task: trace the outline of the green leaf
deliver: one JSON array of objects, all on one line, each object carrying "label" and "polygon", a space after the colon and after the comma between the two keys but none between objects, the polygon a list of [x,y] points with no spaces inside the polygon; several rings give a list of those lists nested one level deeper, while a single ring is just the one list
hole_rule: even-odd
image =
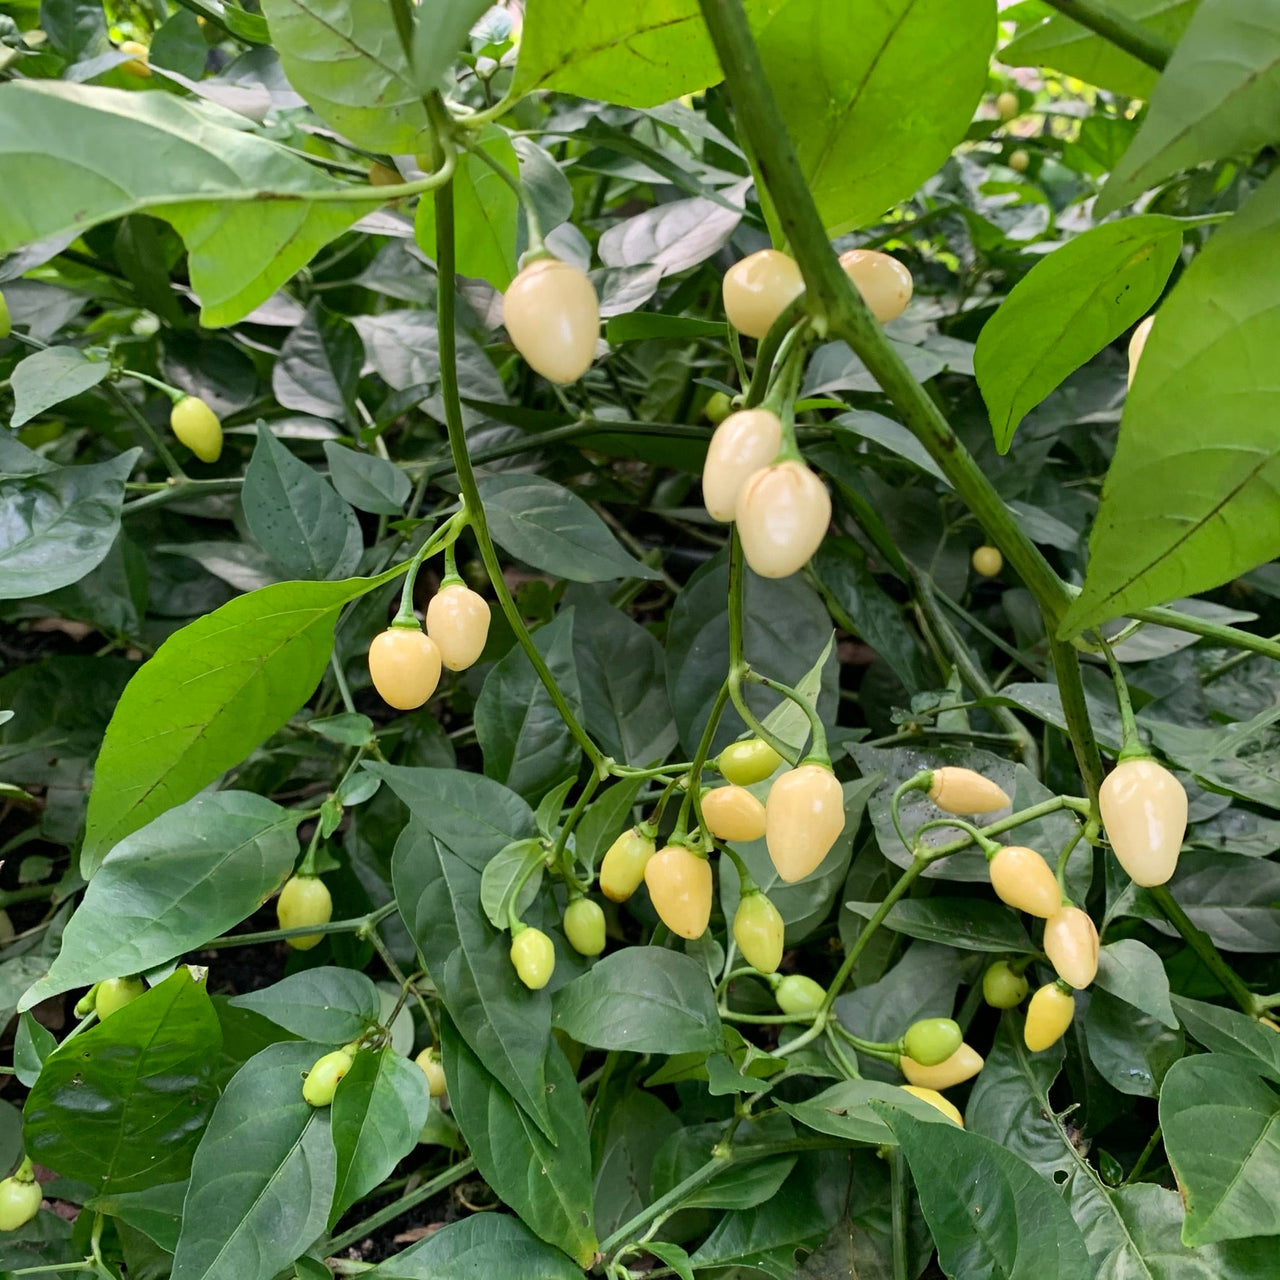
[{"label": "green leaf", "polygon": [[910,1094],[897,1085],[875,1080],[850,1080],[840,1082],[801,1102],[779,1102],[784,1111],[809,1129],[851,1142],[877,1146],[896,1145],[897,1140],[893,1130],[872,1103],[888,1103],[905,1111],[924,1124],[951,1125],[951,1121],[929,1103]]},{"label": "green leaf", "polygon": [[813,559],[813,567],[820,587],[836,619],[871,647],[889,666],[909,691],[915,692],[929,687],[919,647],[897,604],[881,587],[867,565],[867,554],[852,539],[827,536]]},{"label": "green leaf", "polygon": [[1145,215],[1097,226],[1071,240],[1034,265],[982,329],[975,350],[975,373],[991,418],[997,449],[1007,453],[1021,419],[1072,373],[1138,321],[1159,297],[1179,254],[1185,223],[1162,215]]},{"label": "green leaf", "polygon": [[379,1185],[416,1145],[429,1110],[430,1098],[424,1071],[389,1045],[379,1051],[358,1053],[349,1072],[340,1083],[331,1106],[331,1129],[337,1162],[337,1180],[329,1222],[331,1228],[349,1207]]},{"label": "green leaf", "polygon": [[[685,1207],[737,1209],[754,1207],[776,1195],[795,1166],[796,1154],[781,1153],[767,1159],[738,1164],[726,1163],[723,1171],[681,1200]],[[667,1193],[711,1160],[715,1147],[727,1136],[728,1126],[723,1120],[679,1128],[653,1158],[652,1194],[655,1199]],[[775,1114],[759,1119],[751,1119],[734,1129],[734,1141],[746,1145],[788,1140],[794,1137],[794,1129],[786,1116]]]},{"label": "green leaf", "polygon": [[523,839],[506,846],[485,865],[481,879],[480,902],[486,916],[495,929],[503,930],[507,927],[508,906],[517,882],[522,881],[520,893],[514,904],[514,911],[517,917],[522,917],[536,899],[542,876],[540,868],[527,875],[526,870],[531,863],[542,863],[547,853],[540,839]]},{"label": "green leaf", "polygon": [[[983,899],[937,898],[899,901],[890,911],[885,921],[885,926],[905,935],[966,950],[1034,954],[1038,951],[1027,936],[1018,913],[1003,905]],[[846,902],[844,907],[865,918],[870,918],[880,904],[873,902]]]},{"label": "green leaf", "polygon": [[14,368],[10,379],[15,403],[9,426],[20,427],[55,405],[79,395],[100,384],[112,370],[110,364],[102,359],[93,360],[77,349],[65,346],[52,346],[23,358]]},{"label": "green leaf", "polygon": [[[452,183],[455,203],[457,269],[461,275],[485,280],[503,292],[515,276],[519,202],[515,189],[475,152],[475,148],[482,148],[492,161],[516,180],[519,168],[509,132],[492,123],[477,134],[473,143],[459,158]],[[434,261],[437,255],[434,200],[425,197],[418,202],[415,220],[415,237],[423,252]]]},{"label": "green leaf", "polygon": [[[530,0],[526,9],[519,56],[512,92],[522,94],[544,88],[633,107],[654,107],[718,82],[722,75],[696,0],[637,0],[623,7],[608,0]],[[757,0],[746,7],[756,26],[778,6],[778,0]]]},{"label": "green leaf", "polygon": [[56,1047],[58,1041],[49,1030],[36,1021],[30,1011],[22,1011],[15,1037],[13,1063],[16,1075],[20,1083],[29,1088],[35,1084],[44,1061]]},{"label": "green leaf", "polygon": [[[728,560],[719,556],[692,574],[678,596],[669,618],[667,641],[667,690],[683,746],[692,754],[728,671],[729,630],[726,606],[728,587]],[[794,686],[811,670],[818,650],[830,634],[831,620],[820,598],[799,574],[783,579],[762,579],[748,569],[745,573],[744,644],[746,660],[757,669]],[[833,657],[823,672],[819,711],[827,723],[834,721],[837,667]],[[725,713],[711,747],[714,755],[746,728],[735,710]],[[744,689],[748,704],[760,717],[769,713],[780,700],[777,695],[756,685]]]},{"label": "green leaf", "polygon": [[32,474],[0,475],[0,506],[6,514],[0,537],[0,599],[21,599],[60,589],[79,580],[105,560],[119,533],[125,483],[142,450],[131,449],[110,461],[88,465],[48,468]]},{"label": "green leaf", "polygon": [[25,80],[0,85],[0,189],[40,190],[40,201],[7,201],[0,210],[0,253],[136,212],[153,211],[174,226],[188,246],[191,283],[202,304],[201,322],[209,327],[234,323],[275,292],[322,247],[382,200],[375,188],[368,188],[368,205],[329,198],[350,189],[276,143],[223,123],[197,102],[158,92],[132,92],[44,80]]},{"label": "green leaf", "polygon": [[625,578],[658,579],[658,572],[640,563],[624,551],[595,512],[578,495],[539,475],[509,474],[489,477],[481,482],[480,489],[493,539],[511,555],[539,570],[577,582],[602,582]]},{"label": "green leaf", "polygon": [[358,509],[375,514],[400,516],[411,493],[411,483],[406,473],[390,461],[374,454],[358,452],[332,441],[324,441],[324,448],[330,471],[330,480],[341,497]]},{"label": "green leaf", "polygon": [[412,49],[414,77],[420,90],[425,91],[438,88],[459,51],[466,47],[470,30],[490,7],[490,0],[445,0],[445,2],[418,7],[415,13]]},{"label": "green leaf", "polygon": [[574,653],[582,697],[585,726],[605,752],[627,765],[646,766],[665,760],[675,745],[677,735],[665,684],[665,657],[659,641],[645,628],[609,603],[607,588],[574,585],[565,598],[574,609]]},{"label": "green leaf", "polygon": [[353,1042],[380,1020],[381,1006],[378,990],[369,978],[356,970],[331,966],[321,966],[291,974],[270,986],[233,997],[228,1002],[235,1007],[251,1010],[297,1036],[313,1042],[338,1046]]},{"label": "green leaf", "polygon": [[721,1026],[713,990],[703,965],[690,957],[658,946],[629,947],[598,960],[586,973],[555,993],[553,1023],[580,1043],[602,1049],[661,1054],[712,1052],[720,1047]]},{"label": "green leaf", "polygon": [[66,1176],[87,1182],[100,1192],[130,1192],[185,1178],[199,1138],[218,1097],[212,1075],[223,1035],[203,985],[195,983],[184,966],[169,978],[114,1013],[107,1020],[64,1043],[48,1057],[24,1108],[24,1140],[31,1157]]},{"label": "green leaf", "polygon": [[[1048,66],[1097,86],[1142,99],[1148,98],[1160,74],[1106,39],[1065,16],[1055,14],[1020,34],[1000,51],[999,61],[1011,66]],[[1141,24],[1152,34],[1176,46],[1201,0],[1109,0],[1108,7]]]},{"label": "green leaf", "polygon": [[1160,1120],[1166,1152],[1176,1175],[1187,1212],[1181,1237],[1189,1247],[1258,1235],[1280,1235],[1280,1210],[1271,1191],[1280,1177],[1280,1096],[1237,1058],[1212,1054],[1182,1059],[1169,1072],[1160,1095]]},{"label": "green leaf", "polygon": [[189,1182],[185,1179],[179,1182],[165,1183],[132,1192],[116,1193],[94,1197],[87,1206],[116,1218],[142,1232],[170,1254],[175,1249],[180,1232],[183,1206]]},{"label": "green leaf", "polygon": [[305,1251],[325,1229],[335,1183],[335,1158],[327,1108],[312,1108],[301,1095],[302,1078],[327,1046],[297,1041],[269,1045],[240,1068],[220,1099],[195,1155],[171,1280],[268,1280]]},{"label": "green leaf", "polygon": [[1274,429],[1280,398],[1268,361],[1280,342],[1280,302],[1269,285],[1270,268],[1280,253],[1280,175],[1275,175],[1256,191],[1192,263],[1159,311],[1125,406],[1116,453],[1109,469],[1092,535],[1085,584],[1059,629],[1065,637],[1136,608],[1213,588],[1280,554],[1280,523],[1272,519],[1276,489],[1280,486],[1280,442]]},{"label": "green leaf", "polygon": [[1139,1011],[1124,1001],[1103,990],[1091,991],[1087,1010],[1082,1024],[1090,1060],[1101,1076],[1121,1094],[1156,1098],[1162,1081],[1170,1068],[1185,1051],[1185,1038],[1181,1030],[1162,1026],[1157,1018]]},{"label": "green leaf", "polygon": [[890,206],[914,193],[964,137],[987,82],[989,60],[995,44],[995,5],[988,0],[786,0],[759,34],[760,55],[825,227],[832,237],[876,220]]},{"label": "green leaf", "polygon": [[922,1209],[933,1236],[944,1272],[970,1280],[1077,1280],[1093,1273],[1084,1241],[1057,1189],[1019,1158],[993,1141],[953,1125],[928,1125],[898,1109],[879,1104],[877,1108],[897,1138],[910,1166]]},{"label": "green leaf", "polygon": [[301,323],[290,331],[272,368],[271,379],[273,393],[280,404],[302,413],[354,424],[359,421],[357,391],[365,353],[362,340],[351,322],[343,316],[313,302]]},{"label": "green leaf", "polygon": [[1230,1055],[1241,1059],[1255,1071],[1269,1077],[1280,1085],[1280,1038],[1274,1030],[1240,1012],[1175,995],[1172,1002],[1178,1017],[1190,1035],[1206,1048],[1218,1055]]},{"label": "green leaf", "polygon": [[1157,84],[1138,134],[1114,170],[1095,203],[1095,215],[1104,217],[1177,172],[1208,161],[1251,155],[1280,137],[1276,122],[1280,109],[1280,35],[1270,0],[1204,0],[1195,12]]},{"label": "green leaf", "polygon": [[398,838],[392,862],[392,879],[401,916],[422,953],[429,973],[461,1035],[480,1060],[550,1139],[554,1134],[543,1077],[543,1063],[550,1038],[551,1006],[548,992],[525,989],[509,960],[509,936],[493,928],[479,911],[481,873],[435,834],[417,815]]},{"label": "green leaf", "polygon": [[503,847],[517,840],[537,835],[533,813],[528,804],[511,790],[482,775],[446,768],[408,768],[366,762],[363,768],[386,781],[419,822],[455,854],[479,873]]},{"label": "green leaf", "polygon": [[582,1270],[560,1251],[542,1243],[516,1217],[495,1213],[478,1213],[453,1222],[365,1273],[367,1280],[476,1280],[508,1274],[520,1276],[520,1280],[581,1280]]},{"label": "green leaf", "polygon": [[[528,799],[536,799],[577,770],[580,754],[579,747],[523,649],[515,645],[488,673],[475,706],[475,732],[484,756],[485,773]],[[551,623],[534,633],[533,641],[572,710],[580,717],[582,704],[573,649],[574,610],[567,607]]]},{"label": "green leaf", "polygon": [[383,579],[357,579],[330,583],[279,583],[237,598],[172,634],[129,682],[110,721],[95,770],[81,858],[82,874],[92,875],[112,845],[168,809],[187,800],[236,764],[279,728],[312,696],[331,654],[334,624],[343,605],[379,585]]},{"label": "green leaf", "polygon": [[631,342],[665,339],[679,339],[688,340],[707,337],[727,339],[727,327],[725,322],[694,317],[643,312],[635,312],[611,317],[606,324],[606,337],[612,347]]},{"label": "green leaf", "polygon": [[284,881],[298,855],[296,830],[300,815],[251,792],[229,791],[199,797],[166,813],[115,845],[104,859],[63,935],[61,949],[48,974],[23,997],[24,1009],[62,991],[118,975],[144,972],[198,947],[246,918]]},{"label": "green leaf", "polygon": [[576,858],[584,867],[593,870],[616,837],[630,824],[631,811],[643,783],[642,778],[622,779],[610,787],[586,809],[573,834],[573,845]]},{"label": "green leaf", "polygon": [[393,154],[411,154],[428,149],[430,130],[424,100],[396,28],[392,6],[381,0],[264,0],[262,10],[287,80],[326,123],[362,148]]},{"label": "green leaf", "polygon": [[[812,1249],[821,1244],[846,1210],[849,1161],[845,1152],[806,1152],[797,1159],[782,1193],[750,1209],[736,1210],[725,1214],[692,1256],[692,1264],[700,1269],[733,1265],[745,1268],[761,1268],[769,1275],[803,1275],[792,1270],[797,1249]],[[871,1275],[869,1270],[857,1274]]]},{"label": "green leaf", "polygon": [[557,1043],[546,1043],[545,1067],[538,1071],[539,1080],[545,1076],[545,1101],[555,1145],[528,1119],[525,1107],[519,1106],[483,1065],[447,1017],[441,1023],[444,1068],[449,1082],[451,1108],[481,1173],[498,1196],[541,1238],[559,1247],[585,1268],[591,1266],[598,1244],[592,1221],[592,1184],[585,1109],[574,1075]]},{"label": "green leaf", "polygon": [[1159,955],[1145,944],[1136,939],[1128,938],[1101,946],[1099,953],[1099,965],[1095,985],[1160,1021],[1165,1027],[1176,1028],[1179,1024],[1169,997],[1169,981]]},{"label": "green leaf", "polygon": [[264,423],[260,428],[241,492],[246,524],[257,542],[286,577],[302,579],[322,579],[348,576],[358,565],[364,541],[356,513],[317,472],[295,457]]}]

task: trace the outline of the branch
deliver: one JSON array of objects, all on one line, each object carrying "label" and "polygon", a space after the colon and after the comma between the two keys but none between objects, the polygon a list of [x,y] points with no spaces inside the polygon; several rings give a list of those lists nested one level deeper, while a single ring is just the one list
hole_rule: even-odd
[{"label": "branch", "polygon": [[1143,26],[1099,0],[1046,0],[1050,6],[1068,18],[1087,28],[1157,72],[1163,71],[1173,52],[1172,46]]}]

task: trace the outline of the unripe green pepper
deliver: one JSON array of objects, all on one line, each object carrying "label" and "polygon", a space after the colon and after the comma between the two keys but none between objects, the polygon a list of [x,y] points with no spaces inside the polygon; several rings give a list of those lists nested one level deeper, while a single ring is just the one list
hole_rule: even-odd
[{"label": "unripe green pepper", "polygon": [[97,985],[94,1001],[94,1007],[100,1020],[104,1020],[143,994],[146,990],[145,983],[138,977],[119,977],[105,980]]},{"label": "unripe green pepper", "polygon": [[775,990],[775,998],[781,1011],[790,1015],[811,1014],[816,1013],[821,1006],[826,996],[825,989],[810,977],[800,974],[792,974],[783,978]]},{"label": "unripe green pepper", "polygon": [[565,936],[574,950],[585,956],[596,956],[602,953],[606,944],[606,923],[604,914],[598,903],[586,897],[579,897],[570,902],[566,908],[563,919]]},{"label": "unripe green pepper", "polygon": [[902,1037],[903,1052],[916,1062],[925,1067],[934,1067],[944,1062],[958,1050],[963,1041],[963,1034],[958,1024],[950,1018],[929,1018],[916,1021],[911,1025]]},{"label": "unripe green pepper", "polygon": [[1028,990],[1028,982],[1022,974],[1016,973],[1006,961],[997,961],[988,967],[983,978],[983,998],[989,1006],[999,1009],[1007,1009],[1015,1007],[1025,998]]}]

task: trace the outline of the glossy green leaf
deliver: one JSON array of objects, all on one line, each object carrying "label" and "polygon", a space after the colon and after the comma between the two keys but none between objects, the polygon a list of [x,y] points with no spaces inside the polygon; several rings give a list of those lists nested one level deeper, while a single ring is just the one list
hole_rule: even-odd
[{"label": "glossy green leaf", "polygon": [[[515,646],[489,671],[475,707],[475,731],[483,753],[486,774],[529,799],[536,799],[577,770],[581,750],[522,648]],[[535,632],[533,640],[571,709],[580,716],[582,704],[574,655],[574,610],[564,609],[553,622]]]},{"label": "glossy green leaf", "polygon": [[272,42],[290,83],[326,123],[362,148],[395,154],[409,154],[428,149],[430,132],[424,100],[396,28],[392,7],[380,0],[266,0],[262,7]]},{"label": "glossy green leaf", "polygon": [[14,428],[22,426],[50,408],[85,392],[101,383],[111,371],[111,366],[104,358],[92,359],[74,347],[52,346],[23,358],[15,367],[11,376],[14,406],[9,425]]},{"label": "glossy green leaf", "polygon": [[469,31],[490,7],[489,0],[446,0],[429,6],[421,6],[415,11],[412,50],[413,71],[418,87],[424,91],[438,88],[459,50],[467,47]]},{"label": "glossy green leaf", "polygon": [[1179,1024],[1169,996],[1169,981],[1159,954],[1137,939],[1127,938],[1105,944],[1099,950],[1099,965],[1095,985],[1160,1021],[1165,1027],[1174,1028]]},{"label": "glossy green leaf", "polygon": [[302,1098],[302,1077],[327,1047],[298,1041],[269,1045],[241,1068],[220,1099],[195,1155],[171,1280],[268,1280],[308,1248],[325,1228],[335,1184],[335,1155],[327,1108],[313,1108]]},{"label": "glossy green leaf", "polygon": [[1036,264],[1014,289],[980,333],[975,352],[975,373],[990,415],[997,448],[1007,453],[1021,419],[1072,373],[1138,321],[1159,297],[1181,250],[1183,223],[1173,217],[1146,215],[1098,226],[1072,239]]},{"label": "glossy green leaf", "polygon": [[592,1221],[592,1189],[585,1109],[574,1075],[558,1045],[551,1041],[546,1048],[545,1067],[537,1073],[546,1083],[546,1105],[555,1139],[554,1146],[484,1067],[449,1019],[442,1020],[442,1047],[452,1110],[480,1171],[493,1190],[541,1238],[562,1249],[584,1268],[590,1266],[598,1245]]},{"label": "glossy green leaf", "polygon": [[1084,588],[1062,624],[1064,636],[1136,608],[1212,588],[1280,554],[1280,526],[1271,518],[1280,481],[1280,443],[1273,428],[1280,397],[1268,362],[1280,339],[1280,304],[1269,284],[1270,267],[1280,252],[1280,175],[1257,189],[1238,213],[1209,240],[1160,309],[1127,400],[1116,453],[1109,470],[1092,536]]},{"label": "glossy green leaf", "polygon": [[364,356],[363,343],[356,329],[346,317],[313,302],[301,323],[290,331],[273,366],[271,376],[272,390],[279,404],[302,413],[349,423],[358,421],[357,392]]},{"label": "glossy green leaf", "polygon": [[324,448],[330,471],[330,481],[341,497],[358,509],[376,514],[399,516],[411,493],[411,483],[407,474],[393,463],[375,454],[358,452],[331,441],[325,441]]},{"label": "glossy green leaf", "polygon": [[1075,1280],[1092,1273],[1085,1243],[1057,1189],[1022,1160],[993,1141],[953,1125],[927,1125],[902,1111],[879,1104],[878,1109],[896,1136],[909,1165],[945,1272],[971,1280]]},{"label": "glossy green leaf", "polygon": [[1280,1210],[1271,1191],[1280,1175],[1280,1096],[1242,1062],[1233,1057],[1210,1054],[1183,1059],[1170,1070],[1160,1096],[1160,1118],[1166,1152],[1177,1177],[1186,1208],[1182,1239],[1190,1246],[1258,1235],[1280,1235]]},{"label": "glossy green leaf", "polygon": [[[667,639],[667,690],[683,746],[692,754],[728,671],[729,633],[727,608],[728,568],[725,558],[718,557],[692,574],[677,598],[669,619]],[[765,579],[745,570],[744,645],[747,662],[774,678],[794,685],[808,674],[830,631],[831,621],[818,595],[799,574],[784,579]],[[823,670],[818,708],[825,721],[833,718],[837,671],[834,657]],[[731,708],[723,717],[712,745],[713,755],[742,733],[747,726]],[[774,693],[755,686],[744,689],[747,702],[758,715],[765,715],[781,700]]]},{"label": "glossy green leaf", "polygon": [[953,1123],[929,1103],[905,1092],[897,1085],[875,1080],[849,1080],[832,1085],[804,1101],[779,1103],[786,1113],[810,1129],[851,1142],[875,1145],[896,1145],[895,1133],[872,1103],[888,1103],[907,1112],[922,1123],[934,1125],[948,1125]]},{"label": "glossy green leaf", "polygon": [[1172,1065],[1181,1057],[1185,1049],[1185,1038],[1181,1030],[1164,1027],[1154,1016],[1142,1012],[1104,990],[1093,990],[1081,1025],[1083,1030],[1090,1060],[1101,1076],[1120,1094],[1156,1098],[1162,1081]]},{"label": "glossy green leaf", "polygon": [[62,937],[62,947],[48,974],[23,997],[23,1007],[30,1007],[49,996],[110,977],[145,972],[203,944],[248,917],[287,877],[298,855],[296,830],[300,815],[251,792],[227,791],[198,797],[165,813],[114,846],[104,859]]},{"label": "glossy green leaf", "polygon": [[397,1163],[417,1145],[418,1137],[427,1118],[430,1102],[425,1073],[412,1061],[387,1044],[382,1050],[357,1053],[352,1068],[340,1083],[331,1107],[331,1129],[337,1163],[337,1179],[330,1216],[331,1227],[349,1207],[382,1183],[390,1175]]},{"label": "glossy green leaf", "polygon": [[530,474],[495,475],[481,482],[480,489],[493,538],[509,554],[539,570],[577,582],[602,582],[625,578],[655,579],[661,575],[631,557],[618,543],[598,515],[577,495],[548,479]]},{"label": "glossy green leaf", "polygon": [[212,1071],[222,1036],[219,1023],[204,988],[182,967],[164,982],[112,1014],[108,1019],[64,1043],[48,1057],[24,1107],[24,1141],[33,1159],[69,1177],[85,1181],[101,1192],[131,1192],[184,1178],[217,1097]]},{"label": "glossy green leaf", "polygon": [[525,1280],[580,1280],[582,1270],[562,1252],[543,1243],[517,1218],[499,1213],[478,1213],[449,1224],[398,1254],[387,1259],[367,1273],[368,1280],[479,1280],[508,1272]]},{"label": "glossy green leaf", "polygon": [[271,140],[221,123],[196,102],[157,92],[139,93],[44,80],[26,80],[0,85],[0,188],[40,190],[40,201],[6,202],[0,213],[0,253],[138,211],[155,210],[176,228],[188,246],[192,285],[202,304],[201,322],[209,326],[232,324],[268,298],[324,245],[342,232],[382,198],[370,187],[367,204],[329,199],[348,188]]},{"label": "glossy green leaf", "polygon": [[451,851],[479,873],[502,848],[516,840],[536,835],[533,813],[528,804],[513,791],[481,775],[448,768],[409,768],[366,762],[365,769],[383,779],[422,824]]},{"label": "glossy green leaf", "polygon": [[[796,1164],[796,1154],[784,1152],[762,1160],[726,1165],[722,1171],[686,1196],[683,1202],[687,1207],[746,1209],[765,1202],[778,1193]],[[711,1160],[714,1149],[726,1136],[728,1125],[721,1120],[679,1128],[655,1155],[652,1173],[652,1194],[655,1199],[667,1193]],[[745,1145],[757,1145],[794,1138],[794,1128],[786,1115],[774,1114],[758,1120],[750,1120],[735,1128],[734,1140]]]},{"label": "glossy green leaf", "polygon": [[518,883],[521,891],[513,904],[516,917],[522,917],[535,900],[542,881],[542,867],[529,871],[530,865],[544,863],[547,851],[540,839],[524,839],[506,846],[485,865],[481,878],[480,904],[491,924],[498,930],[507,929],[509,906]]},{"label": "glossy green leaf", "polygon": [[[530,0],[526,12],[513,91],[525,93],[542,87],[633,107],[654,107],[718,82],[722,75],[696,0],[640,0],[622,7],[609,0]],[[777,9],[780,0],[754,0],[747,9],[757,27],[768,13]]]},{"label": "glossy green leaf", "polygon": [[918,644],[898,605],[879,584],[867,565],[867,555],[851,538],[826,537],[813,562],[820,588],[835,618],[867,644],[886,662],[908,690],[915,691],[927,688],[929,683]]},{"label": "glossy green leaf", "polygon": [[1097,198],[1095,214],[1103,217],[1179,171],[1210,161],[1248,156],[1280,138],[1280,37],[1271,0],[1202,0],[1151,95],[1149,106],[1138,133]]},{"label": "glossy green leaf", "polygon": [[115,843],[168,809],[187,800],[245,757],[290,718],[312,696],[331,654],[334,624],[343,605],[377,586],[379,579],[353,579],[334,583],[280,583],[240,597],[172,634],[130,681],[110,720],[95,771],[81,861],[82,873],[91,875]]},{"label": "glossy green leaf", "polygon": [[784,1267],[789,1272],[799,1249],[812,1249],[823,1242],[845,1210],[849,1163],[847,1155],[833,1151],[801,1153],[788,1177],[782,1193],[753,1208],[727,1212],[693,1254],[691,1263],[699,1268],[730,1266],[764,1268],[769,1275]]},{"label": "glossy green leaf", "polygon": [[253,537],[284,576],[300,579],[342,578],[357,568],[363,546],[362,532],[354,511],[329,483],[290,452],[265,425],[258,432],[254,452],[245,475],[241,498],[246,522]]},{"label": "glossy green leaf", "polygon": [[180,1234],[183,1205],[189,1184],[185,1179],[181,1182],[163,1183],[137,1191],[115,1193],[94,1197],[89,1206],[113,1217],[140,1231],[170,1254],[175,1249]]},{"label": "glossy green leaf", "polygon": [[[1142,99],[1149,97],[1160,74],[1106,39],[1064,15],[1054,14],[1023,31],[1000,51],[999,60],[1011,66],[1047,66],[1097,86]],[[1173,45],[1177,44],[1201,0],[1109,0],[1109,7],[1140,23],[1154,35]]]},{"label": "glossy green leaf", "polygon": [[405,829],[396,844],[391,872],[401,916],[423,955],[429,972],[461,1035],[481,1061],[549,1137],[553,1132],[542,1072],[550,1036],[551,1006],[547,991],[531,991],[520,982],[509,959],[509,935],[494,929],[479,911],[481,873],[445,843],[419,814]]},{"label": "glossy green leaf", "polygon": [[1254,1070],[1280,1084],[1280,1038],[1274,1030],[1238,1011],[1175,995],[1172,1002],[1177,1016],[1191,1036],[1206,1048],[1217,1054],[1237,1057]]},{"label": "glossy green leaf", "polygon": [[759,34],[761,58],[827,233],[834,236],[876,220],[891,205],[911,195],[942,164],[965,135],[987,81],[989,59],[994,48],[996,8],[990,0],[786,0]]},{"label": "glossy green leaf", "polygon": [[[981,899],[946,898],[906,899],[894,905],[885,920],[885,927],[910,936],[966,950],[1034,954],[1038,950],[1027,936],[1018,913],[1003,904]],[[874,902],[848,902],[844,905],[856,914],[869,919],[880,904]]]},{"label": "glossy green leaf", "polygon": [[340,1046],[356,1040],[380,1019],[381,1007],[378,990],[370,978],[354,970],[332,966],[321,966],[293,973],[267,987],[232,997],[228,1002],[234,1007],[253,1011],[298,1037],[314,1042]]},{"label": "glossy green leaf", "polygon": [[22,1013],[14,1038],[13,1061],[16,1076],[21,1084],[29,1088],[35,1084],[44,1061],[56,1047],[57,1040],[50,1031],[38,1022],[29,1010]]},{"label": "glossy green leaf", "polygon": [[630,947],[600,959],[583,975],[555,993],[553,1023],[582,1044],[604,1049],[663,1054],[713,1051],[720,1046],[721,1028],[714,992],[702,965],[690,957],[661,947]]},{"label": "glossy green leaf", "polygon": [[665,654],[653,634],[608,602],[608,591],[603,587],[573,586],[567,594],[566,601],[574,607],[573,643],[586,727],[604,751],[622,763],[643,767],[665,759],[676,743],[676,728],[665,686]]},{"label": "glossy green leaf", "polygon": [[60,589],[81,579],[107,557],[119,534],[125,482],[139,459],[140,449],[131,449],[112,460],[95,464],[42,469],[34,474],[0,475],[0,506],[6,514],[0,537],[0,599],[20,599]]},{"label": "glossy green leaf", "polygon": [[[514,188],[495,171],[495,164],[515,180],[520,170],[509,132],[491,123],[478,134],[471,148],[460,156],[452,183],[455,205],[457,270],[464,276],[486,280],[497,289],[503,292],[515,277],[519,202]],[[423,252],[433,261],[437,254],[434,201],[429,197],[419,200],[415,218],[415,237]],[[475,153],[481,147],[492,164]]]}]

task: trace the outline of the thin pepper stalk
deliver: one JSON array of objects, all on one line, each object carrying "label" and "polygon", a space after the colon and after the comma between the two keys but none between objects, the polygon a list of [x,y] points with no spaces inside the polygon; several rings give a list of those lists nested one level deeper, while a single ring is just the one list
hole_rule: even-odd
[{"label": "thin pepper stalk", "polygon": [[449,183],[435,190],[438,289],[437,308],[441,387],[450,449],[460,488],[478,547],[500,606],[527,657],[569,731],[600,775],[607,776],[612,762],[593,741],[570,706],[532,638],[506,584],[499,559],[488,528],[487,519],[469,455],[462,417],[456,361],[456,290],[453,188]]},{"label": "thin pepper stalk", "polygon": [[1137,724],[1127,683],[1121,668],[1108,641],[1099,633],[1096,638],[1111,674],[1122,724],[1122,744],[1118,760],[1122,762],[1129,759],[1146,758],[1149,754],[1143,745]]}]

